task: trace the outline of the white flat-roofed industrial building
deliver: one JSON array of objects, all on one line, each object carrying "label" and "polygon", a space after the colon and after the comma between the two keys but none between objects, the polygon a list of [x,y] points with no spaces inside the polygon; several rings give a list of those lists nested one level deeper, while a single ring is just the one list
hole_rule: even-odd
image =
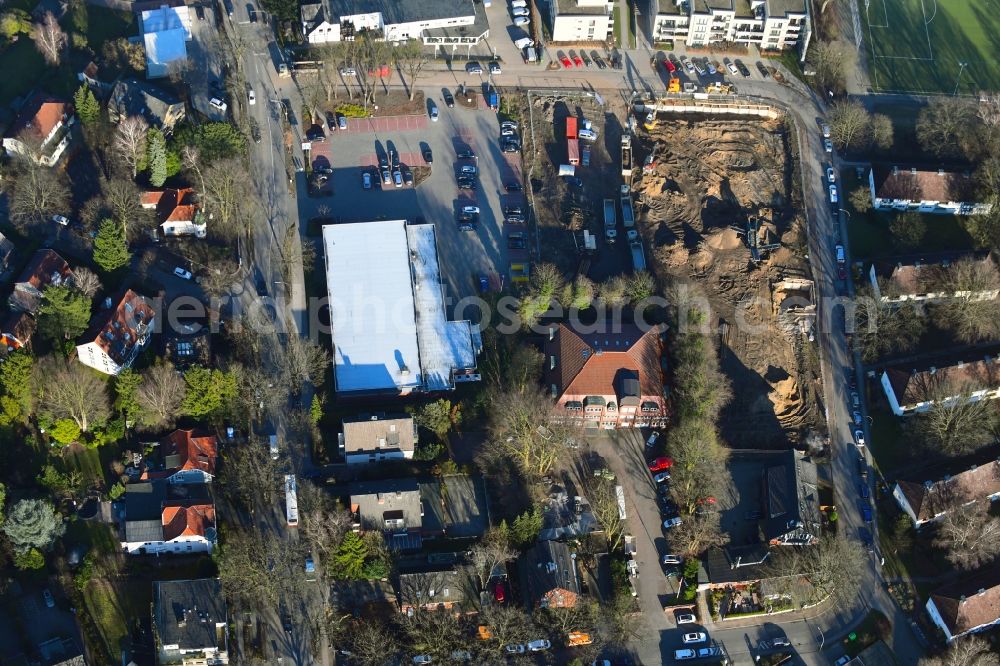
[{"label": "white flat-roofed industrial building", "polygon": [[407,224],[405,220],[381,221],[323,226],[324,253],[334,354],[333,360],[337,394],[399,393],[440,391],[452,389],[457,381],[477,381],[476,358],[481,346],[478,328],[468,321],[449,321],[445,309],[443,286],[438,261],[434,224]]}]

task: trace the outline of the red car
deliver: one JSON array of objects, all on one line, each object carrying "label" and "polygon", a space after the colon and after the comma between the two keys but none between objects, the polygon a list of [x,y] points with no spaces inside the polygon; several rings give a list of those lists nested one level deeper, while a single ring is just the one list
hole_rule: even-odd
[{"label": "red car", "polygon": [[498,581],[495,586],[494,591],[494,598],[497,603],[503,603],[505,600],[505,590],[503,582]]},{"label": "red car", "polygon": [[672,74],[677,70],[677,66],[669,59],[664,60],[664,65],[668,72],[668,73]]},{"label": "red car", "polygon": [[576,67],[583,67],[584,63],[582,59],[579,55],[575,54],[573,54],[573,61]]},{"label": "red car", "polygon": [[571,60],[565,55],[560,55],[560,61],[564,68],[572,68],[573,64]]},{"label": "red car", "polygon": [[672,467],[673,463],[672,458],[666,457],[659,457],[649,463],[648,467],[649,471],[654,473],[669,469]]}]

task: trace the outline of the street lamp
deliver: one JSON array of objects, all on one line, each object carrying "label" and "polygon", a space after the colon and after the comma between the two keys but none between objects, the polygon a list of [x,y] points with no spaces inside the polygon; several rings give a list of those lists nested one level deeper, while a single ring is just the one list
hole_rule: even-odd
[{"label": "street lamp", "polygon": [[957,95],[958,90],[961,76],[965,68],[969,63],[962,61],[958,63],[960,64],[960,69],[958,74],[956,78],[956,84],[953,96]]},{"label": "street lamp", "polygon": [[849,222],[851,218],[851,216],[850,212],[845,209],[841,208],[839,208],[839,212],[841,212],[847,215]]}]

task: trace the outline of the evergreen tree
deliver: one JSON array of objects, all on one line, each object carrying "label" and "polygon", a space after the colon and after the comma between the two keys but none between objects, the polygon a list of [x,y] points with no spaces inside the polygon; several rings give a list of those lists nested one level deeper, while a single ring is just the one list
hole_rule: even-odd
[{"label": "evergreen tree", "polygon": [[151,128],[148,133],[148,166],[150,173],[150,181],[153,186],[158,187],[163,185],[167,177],[167,158],[165,141],[162,133],[157,129]]},{"label": "evergreen tree", "polygon": [[102,269],[108,272],[112,272],[128,264],[130,257],[124,226],[110,219],[105,219],[101,224],[94,242],[93,259]]},{"label": "evergreen tree", "polygon": [[[85,330],[89,322],[91,314],[91,300],[65,285],[51,285],[43,291],[43,300],[39,309],[38,326],[40,333],[48,340],[58,342],[75,338]],[[23,381],[25,368],[20,368],[16,374],[20,379],[11,378],[12,387]],[[28,394],[20,383],[21,388],[16,396],[19,401],[26,402]]]},{"label": "evergreen tree", "polygon": [[100,118],[100,106],[96,98],[88,85],[84,82],[74,94],[74,103],[76,114],[79,118],[82,124],[87,125],[95,123]]}]

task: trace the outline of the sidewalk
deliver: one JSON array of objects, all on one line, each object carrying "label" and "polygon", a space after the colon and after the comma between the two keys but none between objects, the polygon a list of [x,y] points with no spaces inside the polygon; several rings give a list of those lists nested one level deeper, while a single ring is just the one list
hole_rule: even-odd
[{"label": "sidewalk", "polygon": [[728,629],[737,629],[760,626],[764,622],[773,619],[774,622],[784,624],[815,619],[834,609],[835,605],[829,597],[815,606],[799,611],[792,611],[741,617],[730,620],[715,621],[708,613],[708,608],[704,594],[699,594],[699,612],[704,619],[703,623],[707,626],[713,626]]}]

